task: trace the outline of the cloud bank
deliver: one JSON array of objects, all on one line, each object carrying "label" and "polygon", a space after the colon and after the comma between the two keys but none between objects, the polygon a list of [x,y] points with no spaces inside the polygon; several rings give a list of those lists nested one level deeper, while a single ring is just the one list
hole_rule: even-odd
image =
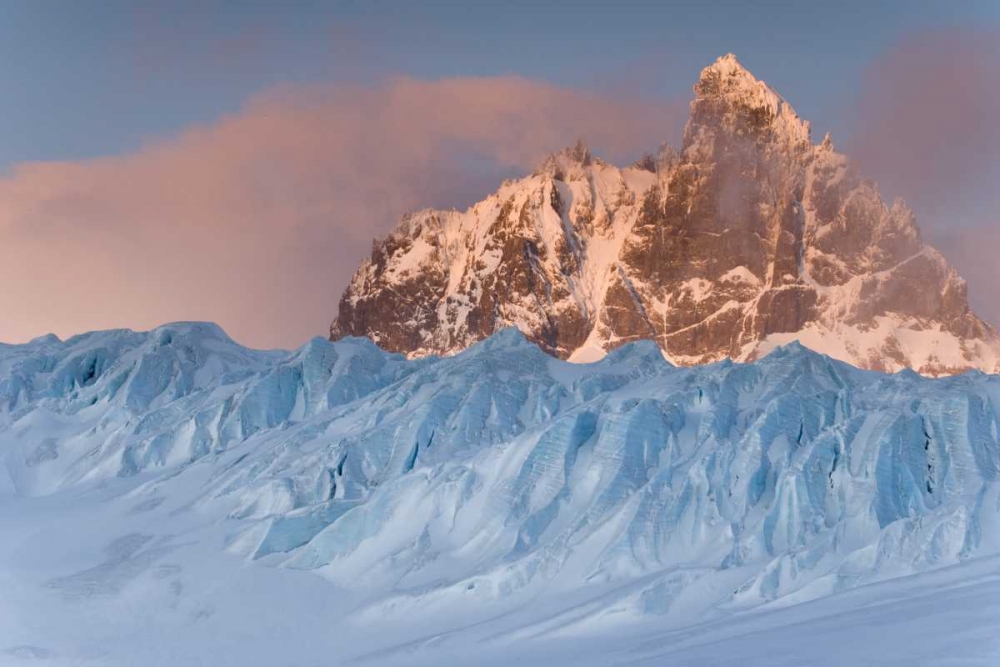
[{"label": "cloud bank", "polygon": [[527,171],[546,154],[584,136],[597,153],[614,161],[633,157],[674,134],[685,106],[605,95],[514,77],[448,79],[434,82],[398,78],[373,86],[298,86],[268,91],[249,102],[239,113],[168,139],[152,142],[133,154],[80,161],[19,164],[0,177],[0,246],[7,250],[0,266],[0,341],[17,342],[51,331],[63,336],[93,329],[114,327],[147,328],[175,319],[216,320],[241,342],[259,347],[291,347],[325,332],[344,286],[374,237],[386,233],[406,210],[428,206],[465,206],[492,190],[502,177]]},{"label": "cloud bank", "polygon": [[845,151],[860,162],[865,171],[879,182],[884,196],[902,195],[914,209],[920,226],[929,241],[942,251],[969,282],[971,303],[979,314],[996,325],[1000,323],[1000,298],[995,291],[1000,282],[1000,262],[996,261],[1000,240],[1000,116],[1000,28],[937,30],[913,35],[892,48],[870,68],[856,113],[856,130]]}]

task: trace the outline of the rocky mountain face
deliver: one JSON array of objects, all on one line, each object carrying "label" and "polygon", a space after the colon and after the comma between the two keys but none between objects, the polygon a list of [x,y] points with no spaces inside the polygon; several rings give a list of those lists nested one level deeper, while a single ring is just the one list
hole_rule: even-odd
[{"label": "rocky mountain face", "polygon": [[684,365],[730,358],[748,361],[791,339],[861,367],[891,371],[908,367],[933,376],[974,368],[1000,373],[1000,337],[969,309],[965,283],[937,252],[921,240],[912,212],[899,200],[887,206],[876,187],[827,138],[812,144],[810,129],[786,101],[728,54],[701,72],[680,152],[668,148],[630,167],[619,168],[594,157],[582,143],[549,157],[531,176],[509,183],[465,212],[426,210],[408,215],[388,237],[376,243],[342,297],[330,337],[367,336],[386,349],[413,357],[457,352],[503,328],[514,325],[551,354],[576,361],[590,361],[623,344],[638,339],[654,339],[669,360]]}]

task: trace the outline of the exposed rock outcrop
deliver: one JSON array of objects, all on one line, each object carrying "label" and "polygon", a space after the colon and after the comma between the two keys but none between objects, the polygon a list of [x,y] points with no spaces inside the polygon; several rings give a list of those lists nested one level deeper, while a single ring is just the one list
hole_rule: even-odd
[{"label": "exposed rock outcrop", "polygon": [[385,348],[412,356],[453,353],[512,324],[548,351],[565,359],[590,360],[630,340],[654,339],[671,361],[683,364],[756,357],[780,343],[796,339],[817,350],[864,367],[891,370],[909,367],[933,376],[972,368],[1000,372],[1000,343],[994,330],[970,311],[964,282],[937,251],[922,242],[911,211],[899,200],[887,206],[876,187],[834,147],[829,136],[813,145],[809,126],[785,100],[728,54],[701,72],[680,152],[667,149],[628,168],[617,168],[594,157],[582,143],[549,157],[531,176],[508,184],[466,212],[424,211],[408,215],[394,232],[375,245],[343,296],[330,336],[366,335]]}]

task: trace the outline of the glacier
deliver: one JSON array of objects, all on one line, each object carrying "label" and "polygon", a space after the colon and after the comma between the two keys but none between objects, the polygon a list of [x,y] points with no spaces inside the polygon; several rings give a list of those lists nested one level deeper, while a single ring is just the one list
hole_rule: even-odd
[{"label": "glacier", "polygon": [[[883,663],[913,655],[992,665],[1000,654],[997,594],[1000,559],[1000,378],[975,371],[941,379],[861,370],[791,343],[754,362],[674,367],[653,342],[632,342],[587,365],[551,358],[515,329],[506,329],[454,356],[408,360],[361,339],[314,340],[291,352],[247,350],[211,323],[176,323],[147,332],[105,331],[0,348],[0,663],[97,664],[499,664],[514,656],[526,664],[571,661],[575,664],[787,664],[842,664],[848,654]],[[836,637],[869,636],[839,655]]]}]

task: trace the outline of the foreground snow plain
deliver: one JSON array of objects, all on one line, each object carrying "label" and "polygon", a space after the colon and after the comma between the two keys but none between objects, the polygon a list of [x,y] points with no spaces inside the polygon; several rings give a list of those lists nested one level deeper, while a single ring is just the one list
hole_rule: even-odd
[{"label": "foreground snow plain", "polygon": [[865,372],[790,344],[755,363],[673,368],[652,344],[632,344],[591,365],[554,361],[510,329],[454,357],[407,361],[359,339],[330,343],[318,339],[291,353],[248,351],[209,324],[174,324],[147,333],[97,332],[63,342],[49,338],[0,350],[0,664],[105,665],[245,665],[652,664],[997,664],[1000,659],[1000,444],[998,438],[999,377],[974,373],[940,380]]}]

